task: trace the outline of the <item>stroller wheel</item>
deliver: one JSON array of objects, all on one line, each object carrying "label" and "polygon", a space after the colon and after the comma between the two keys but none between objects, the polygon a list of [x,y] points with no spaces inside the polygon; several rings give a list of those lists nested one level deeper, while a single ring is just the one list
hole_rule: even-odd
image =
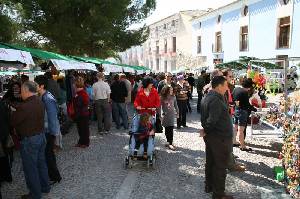
[{"label": "stroller wheel", "polygon": [[131,168],[131,163],[130,165],[131,162],[129,157],[127,156],[125,159],[125,165],[124,163],[125,169]]},{"label": "stroller wheel", "polygon": [[152,155],[148,157],[147,164],[147,168],[151,168],[150,167],[154,168],[155,159],[153,155]]}]

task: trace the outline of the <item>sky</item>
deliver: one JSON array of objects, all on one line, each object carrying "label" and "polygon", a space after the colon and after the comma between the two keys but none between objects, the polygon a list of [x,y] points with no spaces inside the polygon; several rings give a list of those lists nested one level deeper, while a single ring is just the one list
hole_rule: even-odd
[{"label": "sky", "polygon": [[137,24],[132,26],[133,29],[142,25],[146,23],[148,25],[153,23],[178,12],[181,11],[186,10],[201,9],[205,10],[209,8],[218,8],[230,3],[234,1],[235,0],[156,0],[157,2],[156,9],[146,20],[141,23],[143,24]]}]

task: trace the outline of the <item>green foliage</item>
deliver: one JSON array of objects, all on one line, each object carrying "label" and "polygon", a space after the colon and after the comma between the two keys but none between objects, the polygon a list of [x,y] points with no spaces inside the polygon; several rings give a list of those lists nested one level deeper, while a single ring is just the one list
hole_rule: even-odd
[{"label": "green foliage", "polygon": [[18,31],[20,28],[16,20],[15,13],[16,7],[14,7],[12,3],[10,1],[4,0],[0,0],[0,41],[3,42],[12,42],[16,40]]},{"label": "green foliage", "polygon": [[114,52],[123,51],[132,46],[141,44],[148,38],[148,28],[145,26],[137,30],[128,30],[128,27],[133,24],[142,22],[151,12],[156,7],[156,0],[50,0],[13,0],[16,5],[21,8],[18,13],[21,17],[21,23],[25,32],[23,41],[33,46],[38,42],[43,44],[46,49],[57,49],[60,53],[76,55],[86,55],[94,57],[100,57],[104,58],[116,54]]}]

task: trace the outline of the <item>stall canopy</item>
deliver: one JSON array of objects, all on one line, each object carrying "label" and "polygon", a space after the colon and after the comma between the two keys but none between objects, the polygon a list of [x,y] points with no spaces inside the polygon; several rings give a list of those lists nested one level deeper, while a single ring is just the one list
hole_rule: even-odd
[{"label": "stall canopy", "polygon": [[34,65],[34,63],[31,55],[29,52],[21,51],[22,50],[9,49],[7,46],[3,45],[0,44],[0,60],[6,62],[17,62],[22,63],[28,65]]},{"label": "stall canopy", "polygon": [[229,68],[238,70],[247,69],[249,66],[254,65],[262,67],[266,69],[283,69],[280,66],[270,62],[262,61],[260,59],[253,57],[248,57],[244,56],[237,60],[228,62],[219,64],[216,65],[216,67],[221,69],[224,68]]},{"label": "stall canopy", "polygon": [[96,66],[93,64],[78,61],[72,58],[56,53],[46,51],[38,49],[29,48],[25,47],[20,47],[22,46],[8,44],[0,43],[1,44],[10,48],[28,52],[34,57],[38,59],[49,61],[51,61],[55,67],[59,70],[68,70],[72,69],[77,70],[90,70],[97,71]]}]

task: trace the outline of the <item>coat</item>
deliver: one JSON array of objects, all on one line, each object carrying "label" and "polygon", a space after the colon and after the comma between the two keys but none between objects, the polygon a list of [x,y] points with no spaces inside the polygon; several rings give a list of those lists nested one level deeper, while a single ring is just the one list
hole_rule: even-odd
[{"label": "coat", "polygon": [[173,126],[174,126],[174,122],[176,117],[176,115],[179,111],[177,104],[177,101],[175,96],[170,96],[165,99],[163,99],[161,100],[162,114],[162,126],[166,127]]},{"label": "coat", "polygon": [[[146,96],[144,92],[144,88],[141,88],[138,92],[134,102],[134,107],[136,108],[139,106],[143,108],[159,108],[160,106],[160,98],[156,89],[154,88],[151,89],[149,96]],[[155,113],[154,111],[146,110],[142,110],[138,112],[141,113],[142,113],[146,112],[150,114],[155,115]]]}]

